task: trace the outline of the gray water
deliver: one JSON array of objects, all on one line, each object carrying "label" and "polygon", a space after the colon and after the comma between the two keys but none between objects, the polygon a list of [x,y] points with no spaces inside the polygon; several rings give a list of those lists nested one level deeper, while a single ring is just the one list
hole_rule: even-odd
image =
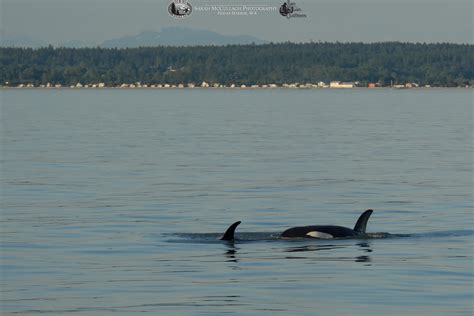
[{"label": "gray water", "polygon": [[[1,315],[311,315],[473,315],[473,180],[472,135],[473,91],[465,89],[363,91],[303,90],[2,90],[1,95]],[[352,227],[360,214],[367,208],[375,209],[367,229],[375,237],[357,240],[282,240],[275,237],[291,225],[334,224]],[[232,222],[242,220],[234,244],[215,240]]]}]

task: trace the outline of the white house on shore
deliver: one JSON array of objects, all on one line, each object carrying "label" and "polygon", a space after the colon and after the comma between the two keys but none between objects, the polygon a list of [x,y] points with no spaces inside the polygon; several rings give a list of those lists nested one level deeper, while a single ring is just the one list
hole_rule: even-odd
[{"label": "white house on shore", "polygon": [[343,88],[341,89],[347,88],[353,88],[355,87],[355,83],[351,82],[344,82],[336,81],[332,81],[329,86],[331,87],[329,88]]}]

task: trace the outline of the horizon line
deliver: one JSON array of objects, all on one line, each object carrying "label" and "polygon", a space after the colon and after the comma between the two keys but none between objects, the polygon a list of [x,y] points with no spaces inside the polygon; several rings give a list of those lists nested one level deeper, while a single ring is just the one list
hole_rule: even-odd
[{"label": "horizon line", "polygon": [[62,46],[61,44],[53,44],[51,43],[40,46],[32,47],[34,46],[4,46],[0,44],[0,49],[31,49],[35,50],[48,48],[61,49],[95,49],[99,48],[104,49],[130,49],[149,48],[184,47],[188,48],[195,47],[213,47],[220,46],[218,47],[235,46],[254,46],[277,45],[291,44],[296,45],[319,44],[361,44],[365,45],[380,44],[386,44],[390,43],[397,44],[426,45],[461,45],[474,46],[474,43],[464,42],[461,43],[457,42],[428,42],[406,41],[400,41],[396,40],[392,41],[373,41],[368,42],[356,41],[324,41],[320,40],[316,41],[311,40],[309,41],[304,41],[298,42],[288,41],[276,42],[270,41],[263,43],[257,43],[253,42],[249,43],[239,43],[217,44],[211,43],[205,44],[185,45],[179,44],[175,45],[163,44],[165,45],[137,46],[109,47],[103,46],[101,44],[81,47]]}]

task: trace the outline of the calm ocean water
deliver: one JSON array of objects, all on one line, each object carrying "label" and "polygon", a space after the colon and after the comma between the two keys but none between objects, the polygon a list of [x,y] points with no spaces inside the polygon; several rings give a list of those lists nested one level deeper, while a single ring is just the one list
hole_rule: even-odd
[{"label": "calm ocean water", "polygon": [[[1,315],[226,315],[472,315],[473,311],[473,113],[473,90],[462,89],[393,91],[365,89],[348,91],[264,90],[240,91],[222,90],[2,90],[1,94]],[[296,225],[335,224],[352,227],[360,213],[369,207],[374,209],[367,231],[392,233],[390,237],[359,240],[278,240],[270,236]],[[237,231],[238,241],[229,244],[214,239],[236,220],[243,220]]]}]

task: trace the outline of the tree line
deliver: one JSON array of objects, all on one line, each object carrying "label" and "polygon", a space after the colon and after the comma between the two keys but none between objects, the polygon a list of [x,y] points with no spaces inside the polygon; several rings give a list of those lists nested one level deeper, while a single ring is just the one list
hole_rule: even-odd
[{"label": "tree line", "polygon": [[421,85],[444,86],[460,86],[474,84],[474,45],[441,43],[433,44],[390,42],[374,43],[336,43],[319,42],[299,44],[286,43],[254,45],[201,46],[179,47],[147,47],[118,49],[98,48],[55,48],[51,46],[37,49],[27,48],[0,48],[0,85],[8,82],[12,85],[31,83],[37,85],[49,83],[67,85],[94,83],[102,82],[108,85],[139,82],[146,84],[161,83],[177,84],[182,83],[199,83],[203,81],[223,84],[314,83],[321,81],[358,81],[362,84],[379,83],[383,85],[413,82]]}]

